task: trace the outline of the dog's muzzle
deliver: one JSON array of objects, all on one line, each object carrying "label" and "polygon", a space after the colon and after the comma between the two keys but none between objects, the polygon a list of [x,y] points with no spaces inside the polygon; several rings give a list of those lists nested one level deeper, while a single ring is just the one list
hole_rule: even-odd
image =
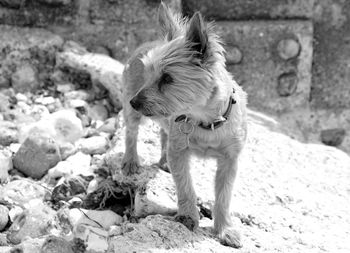
[{"label": "dog's muzzle", "polygon": [[139,111],[142,107],[142,103],[137,97],[137,96],[135,97],[134,98],[130,100],[130,104],[134,110],[135,109],[137,111]]}]

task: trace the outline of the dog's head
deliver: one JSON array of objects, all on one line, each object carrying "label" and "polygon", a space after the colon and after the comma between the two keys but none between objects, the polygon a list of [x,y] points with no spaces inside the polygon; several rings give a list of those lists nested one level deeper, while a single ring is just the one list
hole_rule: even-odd
[{"label": "dog's head", "polygon": [[215,83],[214,79],[217,74],[218,68],[224,66],[225,62],[223,54],[224,50],[216,34],[214,33],[212,24],[205,24],[199,12],[195,13],[191,19],[181,18],[178,14],[174,14],[171,10],[162,3],[159,8],[158,17],[162,33],[162,38],[157,46],[148,51],[146,55],[141,59],[144,65],[144,78],[145,82],[143,86],[135,96],[130,101],[132,107],[147,116],[168,117],[175,114],[190,113],[205,105],[215,91]]}]

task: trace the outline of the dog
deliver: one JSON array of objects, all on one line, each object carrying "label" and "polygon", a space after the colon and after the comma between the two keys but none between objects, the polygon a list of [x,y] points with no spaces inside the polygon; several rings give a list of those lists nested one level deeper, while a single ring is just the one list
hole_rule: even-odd
[{"label": "dog", "polygon": [[217,159],[217,170],[215,178],[215,203],[213,211],[214,221],[214,230],[222,244],[234,247],[241,247],[240,235],[233,227],[229,210],[233,187],[237,171],[237,159],[245,143],[247,132],[246,109],[247,98],[246,94],[226,69],[225,62],[225,50],[219,37],[215,32],[215,27],[213,23],[205,23],[200,13],[196,12],[191,19],[181,17],[180,13],[175,13],[162,2],[157,12],[161,33],[159,40],[143,44],[135,51],[126,64],[123,76],[123,110],[126,128],[126,148],[122,163],[122,172],[126,175],[138,173],[140,167],[137,151],[137,143],[138,127],[142,116],[150,117],[161,125],[161,144],[162,150],[159,164],[164,168],[169,168],[176,186],[178,201],[178,212],[174,220],[181,222],[192,230],[198,227],[199,215],[196,205],[196,197],[191,178],[189,164],[189,159],[192,153],[206,157],[211,156]]}]

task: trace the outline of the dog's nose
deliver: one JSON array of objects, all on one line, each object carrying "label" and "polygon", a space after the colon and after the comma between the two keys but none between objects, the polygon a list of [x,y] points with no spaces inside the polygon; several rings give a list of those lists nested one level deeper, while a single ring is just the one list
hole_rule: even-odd
[{"label": "dog's nose", "polygon": [[131,106],[136,110],[138,111],[142,106],[142,102],[141,104],[140,100],[137,99],[137,97],[134,97],[130,102]]}]

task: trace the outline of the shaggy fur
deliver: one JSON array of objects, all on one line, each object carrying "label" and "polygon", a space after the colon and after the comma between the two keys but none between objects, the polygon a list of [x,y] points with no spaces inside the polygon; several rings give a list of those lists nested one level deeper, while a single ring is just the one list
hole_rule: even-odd
[{"label": "shaggy fur", "polygon": [[[237,159],[246,139],[246,94],[227,71],[225,65],[224,50],[213,25],[204,23],[200,14],[196,12],[190,20],[185,19],[174,13],[162,3],[159,9],[159,22],[163,36],[157,41],[147,43],[138,48],[128,62],[123,75],[125,85],[123,98],[124,114],[126,125],[126,148],[122,168],[125,175],[138,172],[140,166],[137,153],[137,144],[138,126],[142,116],[148,116],[160,123],[161,127],[162,156],[160,160],[161,165],[170,169],[177,188],[178,204],[178,212],[176,219],[190,228],[194,228],[198,226],[199,215],[196,206],[196,198],[189,170],[189,158],[192,153],[203,156],[214,156],[217,160],[217,169],[215,183],[214,229],[222,243],[234,247],[240,247],[239,234],[233,229],[229,211],[233,185],[237,170]],[[221,117],[227,110],[231,95],[236,100],[228,119],[222,126],[212,131],[199,127],[198,123],[209,124]],[[176,117],[183,114],[189,117],[189,122],[175,122]]]}]

